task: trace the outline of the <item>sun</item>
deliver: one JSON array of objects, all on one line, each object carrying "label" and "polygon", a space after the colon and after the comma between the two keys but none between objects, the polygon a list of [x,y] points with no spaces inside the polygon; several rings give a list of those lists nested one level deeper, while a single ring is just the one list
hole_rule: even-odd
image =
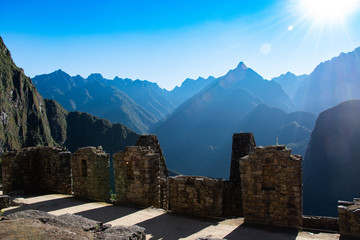
[{"label": "sun", "polygon": [[344,22],[347,17],[359,6],[360,0],[300,0],[300,10],[304,13],[306,17],[311,17],[317,22],[323,23],[326,22]]}]

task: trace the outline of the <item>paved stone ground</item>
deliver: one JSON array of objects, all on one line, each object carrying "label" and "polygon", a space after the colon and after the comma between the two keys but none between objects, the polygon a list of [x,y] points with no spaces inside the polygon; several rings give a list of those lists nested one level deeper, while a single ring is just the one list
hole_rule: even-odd
[{"label": "paved stone ground", "polygon": [[147,238],[152,240],[159,239],[167,240],[174,239],[195,239],[199,237],[211,237],[215,238],[251,240],[260,239],[275,240],[307,240],[314,239],[339,240],[339,234],[334,234],[320,233],[316,234],[308,232],[295,232],[283,229],[273,229],[261,227],[249,226],[243,223],[243,218],[227,219],[205,219],[195,218],[168,213],[162,209],[146,208],[144,209],[126,206],[114,206],[110,204],[101,202],[82,201],[69,196],[58,194],[51,194],[39,196],[29,196],[17,199],[27,205],[19,207],[12,207],[4,209],[5,215],[15,212],[27,209],[33,209],[45,211],[52,214],[57,215],[68,213],[77,214],[87,218],[100,221],[104,223],[109,223],[114,226],[119,225],[137,225],[146,228],[147,232]]}]

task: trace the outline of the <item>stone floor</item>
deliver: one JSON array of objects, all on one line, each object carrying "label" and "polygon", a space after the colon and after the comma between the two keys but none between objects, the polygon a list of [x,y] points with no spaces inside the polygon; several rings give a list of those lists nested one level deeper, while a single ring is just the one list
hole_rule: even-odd
[{"label": "stone floor", "polygon": [[67,213],[77,214],[91,219],[100,221],[114,225],[137,225],[146,228],[147,232],[147,238],[152,240],[159,239],[167,240],[170,239],[194,239],[201,237],[223,238],[229,240],[234,239],[251,240],[255,239],[282,240],[286,240],[335,239],[339,239],[339,234],[300,232],[295,232],[283,229],[273,229],[261,227],[261,228],[244,224],[243,218],[225,219],[204,219],[172,214],[160,209],[148,208],[138,208],[126,206],[116,206],[102,202],[82,201],[69,196],[58,194],[50,194],[48,195],[20,197],[16,200],[27,205],[19,207],[12,207],[4,209],[5,215],[18,211],[29,209],[35,209],[44,211],[56,215]]}]

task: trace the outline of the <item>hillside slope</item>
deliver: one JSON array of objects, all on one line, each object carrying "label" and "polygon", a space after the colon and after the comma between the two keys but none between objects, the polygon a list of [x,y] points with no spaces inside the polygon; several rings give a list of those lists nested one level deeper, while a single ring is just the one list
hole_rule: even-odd
[{"label": "hillside slope", "polygon": [[53,146],[55,143],[51,136],[49,125],[48,123],[43,99],[36,89],[31,80],[24,73],[22,69],[18,68],[12,60],[10,52],[6,47],[1,37],[0,40],[0,120],[0,153],[12,149],[30,146],[43,145]]},{"label": "hillside slope", "polygon": [[311,139],[308,146],[305,156],[304,169],[304,213],[315,215],[326,215],[337,216],[337,200],[351,200],[355,197],[359,197],[360,183],[360,177],[359,173],[360,165],[360,150],[359,146],[360,138],[360,100],[356,101],[347,101],[336,106],[321,113],[316,121],[316,125],[311,135]]},{"label": "hillside slope", "polygon": [[[91,145],[97,146],[102,145],[106,152],[113,153],[122,150],[127,146],[131,145],[135,145],[138,135],[128,128],[121,124],[113,124],[107,120],[101,119],[85,113],[75,112],[68,112],[58,103],[53,100],[43,99],[30,79],[24,75],[23,70],[17,67],[14,63],[8,50],[0,37],[0,103],[0,153],[20,148],[40,145],[59,146],[63,146],[73,151],[80,147]],[[68,87],[72,87],[71,82],[69,82]]]}]

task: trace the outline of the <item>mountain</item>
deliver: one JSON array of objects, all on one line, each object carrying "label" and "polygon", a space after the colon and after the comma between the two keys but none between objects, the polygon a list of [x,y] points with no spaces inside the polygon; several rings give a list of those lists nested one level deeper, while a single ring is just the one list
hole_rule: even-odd
[{"label": "mountain", "polygon": [[[98,118],[86,113],[74,112],[68,112],[58,103],[53,100],[43,99],[32,82],[31,79],[24,75],[23,70],[17,67],[12,60],[10,53],[0,37],[0,76],[1,80],[0,87],[0,153],[20,148],[40,145],[59,146],[63,146],[73,151],[80,147],[91,145],[102,145],[106,152],[113,153],[122,150],[127,146],[131,145],[135,145],[138,135],[122,124],[113,124],[107,120]],[[56,86],[56,90],[47,92],[57,94],[61,95],[63,89],[74,89],[74,82],[62,72],[58,71],[53,74],[63,77],[67,81],[53,82],[48,79],[47,81],[54,86]]]},{"label": "mountain", "polygon": [[314,129],[305,155],[304,170],[304,214],[333,216],[337,216],[337,200],[347,200],[351,201],[355,197],[359,197],[360,183],[360,177],[359,173],[360,165],[360,150],[359,146],[360,138],[360,100],[355,100],[342,103],[321,113],[318,118]]},{"label": "mountain", "polygon": [[[169,168],[187,174],[227,178],[230,161],[232,134],[247,129],[240,124],[250,118],[242,118],[257,106],[262,103],[272,106],[276,106],[278,111],[273,110],[277,115],[279,111],[287,115],[281,108],[288,110],[293,106],[292,102],[277,83],[265,80],[241,62],[238,67],[222,77],[215,80],[194,96],[181,105],[174,113],[155,130],[161,143]],[[288,128],[299,135],[291,137],[287,136],[283,139],[298,143],[310,135],[311,127],[311,121],[315,121],[315,116],[309,115],[310,120],[306,119],[308,115],[304,113],[304,122],[298,123],[295,114],[286,121],[281,121],[285,124],[277,127],[281,130],[275,132],[268,143],[276,144],[276,137],[285,137]],[[269,116],[262,116],[258,121],[266,121]]]},{"label": "mountain", "polygon": [[114,87],[122,91],[132,98],[133,100],[153,115],[156,119],[158,121],[165,118],[167,116],[176,108],[176,105],[166,96],[168,92],[166,89],[162,89],[155,83],[147,81],[135,80],[135,81],[128,79],[122,79],[117,77],[113,80],[109,80],[103,79],[102,81],[105,85],[109,85]]},{"label": "mountain", "polygon": [[217,78],[215,78],[211,76],[206,79],[200,77],[196,80],[188,78],[182,83],[180,87],[176,86],[173,90],[168,93],[169,98],[174,104],[178,106],[199,92],[205,87],[216,79]]},{"label": "mountain", "polygon": [[156,123],[157,119],[126,94],[115,87],[102,83],[105,81],[100,74],[92,74],[86,80],[79,76],[72,77],[63,71],[59,70],[50,74],[39,75],[34,78],[34,82],[39,89],[40,93],[44,95],[44,97],[54,99],[57,101],[69,111],[81,111],[89,113],[99,117],[107,119],[115,123],[121,123],[129,127],[135,131],[142,133],[148,132],[150,126]]},{"label": "mountain", "polygon": [[163,120],[174,111],[176,107],[198,92],[216,78],[210,77],[208,79],[198,78],[197,80],[187,79],[182,83],[181,87],[176,87],[170,92],[165,89],[160,88],[157,84],[147,81],[124,79],[116,77],[112,80],[106,79],[99,73],[91,74],[85,79],[78,75],[73,77],[61,70],[58,70],[52,73],[35,76],[33,80],[40,93],[45,97],[56,100],[69,111],[81,111],[90,113],[99,117],[104,118],[116,123],[121,123],[140,133],[147,133],[154,127],[156,122]]},{"label": "mountain", "polygon": [[12,149],[30,146],[43,145],[53,146],[55,143],[51,135],[49,125],[46,114],[43,99],[33,84],[30,78],[24,75],[24,71],[16,66],[11,57],[10,51],[6,47],[1,37],[0,40],[0,103],[0,153]]},{"label": "mountain", "polygon": [[297,109],[312,112],[317,114],[342,102],[349,100],[360,99],[360,92],[357,90],[360,89],[360,47],[349,53],[343,53],[336,57],[317,66],[313,72],[301,83],[293,99],[296,105]]},{"label": "mountain", "polygon": [[291,99],[293,99],[302,81],[306,79],[309,76],[305,74],[303,75],[297,76],[290,72],[285,73],[287,74],[282,74],[281,76],[273,78],[271,81],[273,81],[279,84]]}]

